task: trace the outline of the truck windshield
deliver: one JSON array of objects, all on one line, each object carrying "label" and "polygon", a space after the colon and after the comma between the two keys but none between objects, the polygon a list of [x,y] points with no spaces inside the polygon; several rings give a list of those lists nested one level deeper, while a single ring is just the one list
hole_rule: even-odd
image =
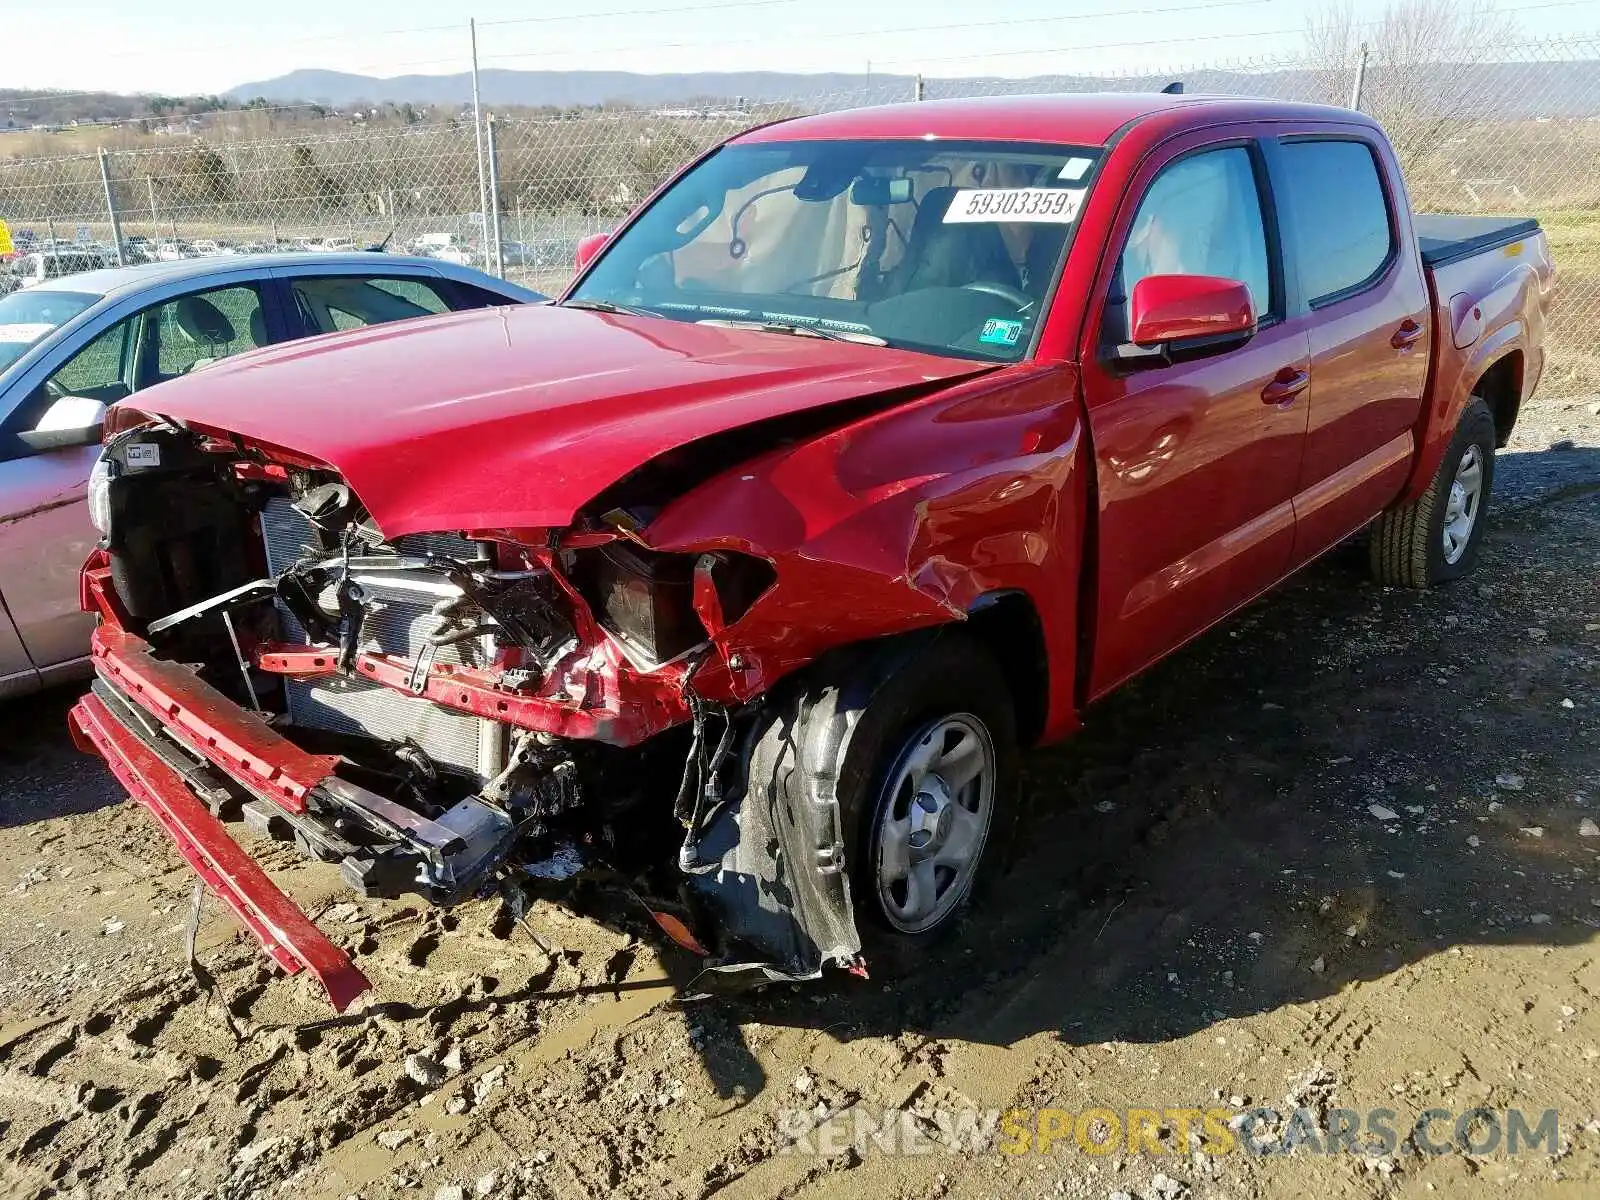
[{"label": "truck windshield", "polygon": [[986,360],[1015,361],[1025,355],[1086,195],[1099,149],[1029,143],[887,139],[738,144],[722,148],[685,174],[609,245],[566,301],[681,320],[756,326]]}]

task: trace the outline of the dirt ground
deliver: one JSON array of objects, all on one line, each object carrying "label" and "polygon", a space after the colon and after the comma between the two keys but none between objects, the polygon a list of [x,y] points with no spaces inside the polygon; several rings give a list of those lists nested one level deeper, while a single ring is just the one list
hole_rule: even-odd
[{"label": "dirt ground", "polygon": [[[1530,410],[1499,466],[1491,536],[1473,579],[1429,595],[1380,590],[1365,579],[1360,551],[1345,548],[1099,707],[1071,743],[1028,757],[1023,851],[952,940],[896,983],[844,978],[727,1001],[676,1003],[693,964],[641,927],[608,926],[542,902],[531,920],[559,951],[550,957],[485,900],[443,914],[408,903],[352,902],[333,872],[272,843],[255,845],[270,871],[355,953],[377,988],[357,1011],[336,1018],[312,983],[278,976],[212,900],[198,942],[209,990],[183,961],[191,877],[149,819],[64,735],[65,692],[0,708],[0,1193],[22,1197],[643,1197],[1192,1197],[1600,1195],[1600,571],[1600,417],[1588,403],[1550,403]],[[1225,1130],[1259,1104],[1280,1112],[1393,1109],[1399,1145],[1370,1153],[1214,1154],[1166,1110],[1218,1109]],[[905,1111],[923,1132],[1005,1110],[1110,1110],[1085,1126],[1105,1151],[1065,1136],[1047,1153],[1007,1154],[1008,1134],[907,1155],[860,1132]],[[1433,1137],[1448,1142],[1456,1113],[1522,1109],[1530,1129],[1553,1108],[1560,1132],[1534,1149],[1422,1154],[1410,1126],[1428,1108],[1448,1110]],[[1160,1134],[1133,1153],[1109,1123],[1134,1107],[1157,1109]]]}]

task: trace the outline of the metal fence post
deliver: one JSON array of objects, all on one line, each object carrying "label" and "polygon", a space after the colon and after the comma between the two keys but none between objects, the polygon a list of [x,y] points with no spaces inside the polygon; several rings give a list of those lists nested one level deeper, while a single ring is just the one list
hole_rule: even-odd
[{"label": "metal fence post", "polygon": [[494,260],[494,274],[504,280],[505,268],[501,232],[501,219],[495,131],[495,118],[492,112],[487,116],[486,131],[486,150],[488,170],[489,200]]},{"label": "metal fence post", "polygon": [[913,100],[917,102],[922,102],[925,98],[925,84],[923,76],[920,73],[915,76]]},{"label": "metal fence post", "polygon": [[474,128],[480,199],[480,237],[485,269],[489,270],[488,184],[486,166],[486,153],[481,105],[479,71],[475,19],[469,19],[469,31],[471,47],[471,75]]},{"label": "metal fence post", "polygon": [[98,149],[99,168],[104,189],[105,198],[118,265],[126,266],[126,258],[119,217],[115,202],[114,194],[108,166],[108,153],[103,146]]},{"label": "metal fence post", "polygon": [[1364,80],[1367,66],[1369,50],[1368,44],[1364,42],[1360,46],[1349,106],[1352,110],[1360,111],[1363,95]]}]

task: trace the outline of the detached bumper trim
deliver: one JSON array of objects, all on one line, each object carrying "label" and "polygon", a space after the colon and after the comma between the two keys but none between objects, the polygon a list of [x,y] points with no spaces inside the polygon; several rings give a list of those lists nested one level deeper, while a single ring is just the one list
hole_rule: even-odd
[{"label": "detached bumper trim", "polygon": [[98,696],[86,695],[74,707],[70,716],[76,742],[98,753],[132,797],[151,811],[195,873],[214,889],[258,939],[272,960],[290,975],[307,969],[320,981],[336,1011],[343,1012],[358,995],[372,986],[362,973],[271,880],[184,783],[179,774],[119,720]]}]

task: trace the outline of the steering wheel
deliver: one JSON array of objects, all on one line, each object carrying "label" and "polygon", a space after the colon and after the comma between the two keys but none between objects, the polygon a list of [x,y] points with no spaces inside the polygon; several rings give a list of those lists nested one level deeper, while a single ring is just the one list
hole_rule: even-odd
[{"label": "steering wheel", "polygon": [[1034,305],[1034,299],[1019,289],[1000,283],[981,280],[961,285],[964,289],[994,296],[1012,304],[1021,312],[1025,312]]}]

